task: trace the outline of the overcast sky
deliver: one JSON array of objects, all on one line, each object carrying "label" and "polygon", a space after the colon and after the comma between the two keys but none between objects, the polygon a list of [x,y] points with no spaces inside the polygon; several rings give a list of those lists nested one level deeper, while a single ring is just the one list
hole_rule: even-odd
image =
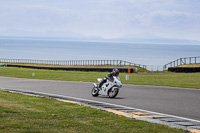
[{"label": "overcast sky", "polygon": [[70,31],[89,36],[101,36],[105,38],[110,38],[128,35],[133,35],[148,33],[163,37],[196,40],[200,40],[200,0],[0,0],[0,32],[18,30],[40,32],[56,31],[57,32]]}]

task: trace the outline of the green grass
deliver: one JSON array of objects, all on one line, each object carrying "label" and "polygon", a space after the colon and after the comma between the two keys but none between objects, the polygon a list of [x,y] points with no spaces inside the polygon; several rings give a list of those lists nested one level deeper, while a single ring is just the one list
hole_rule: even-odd
[{"label": "green grass", "polygon": [[0,133],[11,133],[22,132],[26,133],[37,132],[55,133],[59,132],[80,133],[116,133],[120,132],[127,133],[157,133],[155,132],[164,133],[182,133],[189,132],[184,130],[180,130],[161,125],[149,123],[144,121],[141,121],[120,116],[104,111],[91,108],[74,104],[62,102],[52,99],[30,96],[0,91]]},{"label": "green grass", "polygon": [[145,73],[131,74],[130,77],[130,81],[125,81],[123,76],[123,79],[124,83],[129,84],[146,85],[164,86],[177,87],[189,88],[193,88],[200,89],[200,73],[182,73],[164,72],[143,72]]},{"label": "green grass", "polygon": [[[142,72],[129,74],[127,73],[120,73],[120,75],[119,76],[123,84],[128,84],[145,85],[166,86],[176,87],[193,88],[200,89],[200,73],[176,73],[168,72],[164,71],[166,72]],[[24,68],[4,67],[0,67],[0,76],[13,77],[23,78],[38,79],[56,80],[71,81],[92,82],[96,82],[97,77],[98,78],[102,78],[109,73],[107,72],[95,72],[75,71],[67,71],[49,70],[29,69]],[[126,75],[129,75],[129,80],[124,80],[126,79]],[[36,73],[34,77],[33,78],[32,73]]]},{"label": "green grass", "polygon": [[176,66],[177,67],[200,67],[200,63],[191,63],[193,64],[188,64]]}]

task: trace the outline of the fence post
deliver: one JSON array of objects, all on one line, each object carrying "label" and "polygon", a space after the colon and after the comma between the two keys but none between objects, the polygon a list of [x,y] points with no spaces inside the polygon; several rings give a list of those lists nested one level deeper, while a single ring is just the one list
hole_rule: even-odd
[{"label": "fence post", "polygon": [[182,58],[180,58],[180,65],[182,65]]},{"label": "fence post", "polygon": [[184,59],[185,61],[185,65],[186,63],[186,58]]}]

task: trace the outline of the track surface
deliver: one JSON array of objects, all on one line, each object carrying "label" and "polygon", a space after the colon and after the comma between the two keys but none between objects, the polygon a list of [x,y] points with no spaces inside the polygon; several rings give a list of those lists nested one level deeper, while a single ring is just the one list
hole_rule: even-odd
[{"label": "track surface", "polygon": [[92,83],[84,82],[60,81],[46,80],[26,79],[18,78],[0,77],[0,88],[7,89],[14,89],[32,91],[48,93],[61,95],[81,98],[110,103],[115,104],[146,110],[151,111],[172,115],[188,118],[196,120],[200,120],[200,90],[193,89],[170,87],[147,86],[141,85],[124,85],[119,92],[118,96],[114,99],[109,99],[111,98],[101,96],[97,97],[91,97],[91,90],[93,86]]}]

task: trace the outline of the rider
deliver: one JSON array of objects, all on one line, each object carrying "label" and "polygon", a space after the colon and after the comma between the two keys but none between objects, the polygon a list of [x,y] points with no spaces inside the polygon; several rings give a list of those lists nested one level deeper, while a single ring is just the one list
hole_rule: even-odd
[{"label": "rider", "polygon": [[119,70],[116,68],[114,68],[112,72],[110,74],[106,75],[104,79],[99,83],[99,88],[101,88],[101,87],[107,80],[108,79],[112,80],[113,78],[113,76],[118,76],[119,74]]}]

